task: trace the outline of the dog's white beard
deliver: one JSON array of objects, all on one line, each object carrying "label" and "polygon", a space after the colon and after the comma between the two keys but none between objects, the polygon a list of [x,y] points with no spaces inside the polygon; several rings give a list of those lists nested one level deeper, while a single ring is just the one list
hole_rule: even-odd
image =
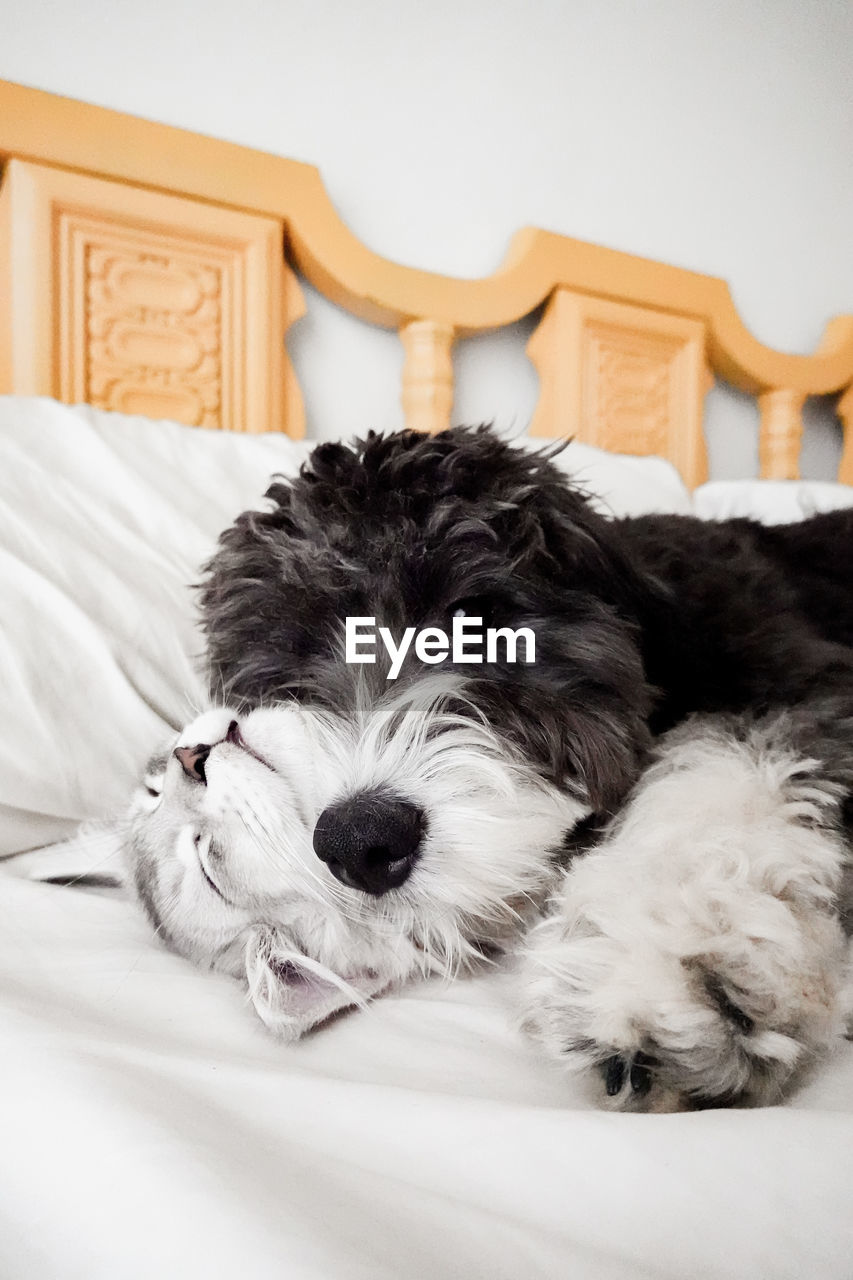
[{"label": "dog's white beard", "polygon": [[787,743],[783,716],[736,737],[725,723],[698,719],[673,732],[601,845],[572,863],[552,901],[550,915],[531,932],[519,970],[523,1019],[548,1052],[569,1068],[597,1066],[616,1105],[659,1110],[717,1101],[771,1104],[841,1032],[851,1010],[847,946],[834,906],[847,849],[836,829],[839,791],[820,778],[818,761],[797,759]]}]

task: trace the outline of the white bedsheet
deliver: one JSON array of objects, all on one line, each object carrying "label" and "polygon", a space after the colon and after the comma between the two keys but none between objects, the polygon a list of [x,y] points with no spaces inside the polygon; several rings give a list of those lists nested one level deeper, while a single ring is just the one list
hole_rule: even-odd
[{"label": "white bedsheet", "polygon": [[[264,1030],[230,979],[202,973],[163,949],[126,895],[52,886],[30,877],[99,863],[106,847],[91,841],[0,861],[0,1280],[344,1280],[497,1279],[638,1280],[642,1277],[849,1280],[853,1273],[853,1046],[845,1045],[788,1107],[635,1118],[598,1111],[581,1083],[564,1079],[512,1025],[506,977],[498,974],[445,987],[434,981],[381,1000],[367,1013],[350,1014],[297,1046],[281,1046]],[[189,665],[159,670],[168,655],[151,610],[174,618],[177,576],[208,546],[215,529],[262,489],[265,470],[294,465],[301,451],[284,441],[241,442],[149,423],[144,447],[136,426],[39,402],[0,402],[0,628],[5,646],[0,838],[9,852],[69,829],[74,818],[108,810],[127,784],[134,757],[177,713]],[[126,595],[92,590],[95,546]],[[12,601],[39,603],[29,630]],[[62,519],[51,519],[46,496],[63,503]],[[93,627],[101,636],[94,660],[85,640]],[[39,713],[27,738],[27,705]]]},{"label": "white bedsheet", "polygon": [[296,1047],[269,1038],[230,979],[201,973],[158,947],[137,912],[124,899],[15,879],[13,859],[0,885],[5,920],[0,943],[0,1275],[11,1280],[125,1280],[160,1277],[434,1280],[445,1277],[563,1278],[723,1277],[849,1280],[853,1267],[853,1048],[847,1045],[792,1106],[748,1112],[722,1111],[670,1116],[620,1116],[594,1110],[581,1085],[563,1080],[511,1026],[505,979],[497,976],[444,985],[432,982],[377,1002],[369,1012],[348,1015]]}]

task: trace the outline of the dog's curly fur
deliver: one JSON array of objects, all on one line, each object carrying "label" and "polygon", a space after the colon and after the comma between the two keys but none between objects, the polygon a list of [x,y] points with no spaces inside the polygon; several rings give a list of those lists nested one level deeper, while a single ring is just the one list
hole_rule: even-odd
[{"label": "dog's curly fur", "polygon": [[[677,1039],[678,1071],[651,991],[609,1020],[585,1016],[613,994],[613,968],[575,973],[579,939],[592,927],[571,905],[577,876],[601,877],[597,930],[605,940],[620,927],[618,876],[642,821],[645,871],[661,881],[660,902],[679,897],[679,875],[702,885],[702,857],[686,865],[663,854],[673,835],[662,814],[658,843],[645,790],[675,776],[680,783],[678,838],[708,848],[711,809],[727,799],[706,794],[701,827],[689,832],[689,787],[698,781],[684,760],[724,758],[738,776],[799,778],[824,798],[803,810],[786,782],[763,794],[768,825],[750,827],[750,839],[769,842],[755,887],[763,906],[782,900],[798,854],[795,828],[810,827],[824,843],[821,886],[805,912],[827,913],[833,922],[814,944],[834,976],[814,997],[836,1007],[840,997],[838,934],[853,752],[834,727],[853,716],[853,588],[845,569],[853,538],[853,512],[838,512],[792,526],[766,528],[745,519],[710,524],[676,515],[607,520],[555,466],[549,455],[512,447],[486,428],[456,429],[430,437],[409,432],[317,447],[298,478],[271,485],[268,510],[247,512],[223,535],[201,593],[212,693],[245,716],[273,707],[294,708],[356,754],[381,719],[384,759],[397,759],[397,774],[382,772],[381,785],[422,805],[427,832],[442,802],[418,770],[424,740],[469,726],[457,763],[467,769],[472,798],[456,844],[445,836],[443,872],[453,890],[428,899],[435,917],[476,878],[480,904],[452,917],[453,934],[476,948],[505,938],[509,904],[540,893],[559,873],[554,823],[567,827],[564,858],[603,840],[600,850],[572,864],[528,950],[525,986],[534,1004],[527,1018],[554,1052],[601,1064],[609,1092],[638,1101],[655,1073],[663,1090],[701,1101],[765,1096],[754,1084],[763,1071],[780,1088],[784,1072],[767,1068],[771,1031],[811,1050],[827,1041],[791,1015],[784,1027],[760,1024],[779,968],[741,963],[739,980],[762,991],[746,991],[695,947],[697,924],[688,911],[666,943],[668,959],[648,970],[665,1003],[664,972],[690,975]],[[445,628],[459,606],[497,626],[534,628],[537,662],[425,669],[410,655],[390,695],[384,665],[349,667],[343,661],[343,618],[371,616],[398,636],[406,626]],[[368,933],[398,926],[420,952],[430,929],[395,916],[397,899],[423,912],[430,859],[423,858],[406,887],[392,890],[368,919],[361,894],[350,893]],[[522,851],[515,886],[508,847],[496,856],[492,883],[475,828],[500,789],[484,782],[488,770],[501,772],[514,817],[504,828]],[[709,1033],[708,1011],[753,1040],[746,1073],[721,1065],[729,1032],[706,1053],[694,1042]],[[428,725],[404,770],[393,717],[419,706]],[[320,795],[323,804],[376,787],[375,769],[345,776],[337,765],[335,788]],[[360,942],[359,963],[381,990],[384,960]],[[539,868],[524,817],[527,805],[539,824]],[[661,734],[664,751],[648,780],[641,775]],[[701,721],[722,712],[747,717],[750,733],[730,721]],[[481,861],[465,862],[465,821]],[[317,942],[309,962],[334,967],[329,953]],[[636,917],[613,954],[645,927]],[[720,908],[729,934],[745,925]],[[701,718],[669,739],[666,733],[697,713]],[[799,1053],[778,1053],[790,1075]],[[690,737],[716,748],[691,754]],[[795,708],[795,720],[779,720],[778,708]],[[396,964],[395,981],[417,966]],[[621,840],[619,858],[603,855]],[[838,1027],[834,1011],[820,1025]],[[719,893],[736,892],[737,877]],[[327,913],[341,907],[327,895]]]}]

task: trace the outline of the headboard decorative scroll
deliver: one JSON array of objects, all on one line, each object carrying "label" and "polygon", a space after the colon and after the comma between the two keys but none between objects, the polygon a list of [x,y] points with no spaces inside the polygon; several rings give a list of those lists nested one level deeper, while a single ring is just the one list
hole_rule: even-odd
[{"label": "headboard decorative scroll", "polygon": [[303,311],[296,270],[335,303],[363,319],[398,331],[404,350],[402,404],[408,426],[437,431],[451,421],[453,398],[452,346],[458,338],[507,325],[546,306],[528,350],[540,377],[541,395],[531,430],[546,437],[570,434],[612,450],[667,455],[691,486],[705,478],[707,467],[702,422],[704,394],[715,375],[758,398],[762,475],[796,478],[805,398],[841,392],[837,411],[846,431],[840,478],[853,483],[853,315],[832,320],[815,355],[791,356],[764,347],[743,327],[724,281],[532,228],[516,234],[502,268],[483,280],[459,280],[402,267],[372,253],[341,223],[313,167],[0,81],[0,158],[6,164],[0,194],[0,391],[41,393],[205,425],[302,434],[303,403],[282,343],[287,329]]}]

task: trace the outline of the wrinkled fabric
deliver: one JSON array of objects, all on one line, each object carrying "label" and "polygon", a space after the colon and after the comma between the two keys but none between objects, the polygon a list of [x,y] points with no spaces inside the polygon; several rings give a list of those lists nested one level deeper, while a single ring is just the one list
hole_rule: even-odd
[{"label": "wrinkled fabric", "polygon": [[595,1109],[585,1083],[562,1077],[515,1028],[506,977],[423,983],[341,1018],[298,1045],[281,1045],[262,1027],[233,980],[199,971],[159,946],[133,905],[124,898],[15,879],[13,868],[38,874],[32,858],[10,860],[0,875],[4,927],[0,936],[0,1275],[31,1280],[148,1280],[152,1277],[335,1280],[441,1280],[445,1277],[560,1277],[631,1280],[639,1276],[849,1280],[853,1243],[853,1046],[846,1044],[790,1107],[659,1116],[617,1116]]},{"label": "wrinkled fabric", "polygon": [[272,472],[294,475],[310,447],[281,436],[246,437],[103,413],[85,406],[69,408],[47,399],[0,397],[0,710],[5,731],[0,736],[0,853],[10,853],[69,835],[79,821],[108,815],[123,807],[147,756],[202,703],[205,694],[198,672],[201,645],[189,586],[214,548],[217,535],[243,508],[260,505]]}]

